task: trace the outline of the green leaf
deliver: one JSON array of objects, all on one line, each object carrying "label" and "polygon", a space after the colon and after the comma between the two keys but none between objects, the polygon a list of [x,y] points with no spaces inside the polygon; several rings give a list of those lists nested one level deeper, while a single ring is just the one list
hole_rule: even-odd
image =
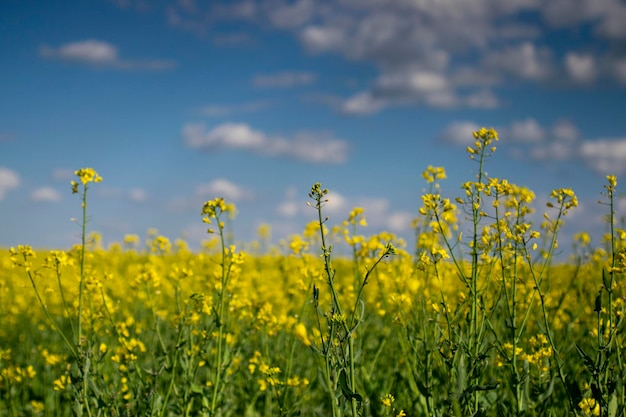
[{"label": "green leaf", "polygon": [[592,358],[584,352],[584,350],[577,344],[576,343],[576,348],[579,354],[583,360],[585,365],[592,374],[595,373],[595,368],[596,370],[595,364]]},{"label": "green leaf", "polygon": [[346,369],[342,369],[339,376],[339,384],[341,388],[343,396],[348,400],[354,399],[360,402],[364,401],[361,395],[357,393],[352,391],[348,385]]},{"label": "green leaf", "polygon": [[603,267],[602,272],[602,279],[604,287],[610,291],[612,287],[609,277],[607,274],[605,269]]},{"label": "green leaf", "polygon": [[595,300],[595,305],[594,312],[598,312],[597,313],[601,312],[602,308],[602,295],[600,291],[600,294],[598,294]]},{"label": "green leaf", "polygon": [[191,383],[191,392],[195,394],[202,394],[203,392],[202,386],[199,386],[201,385],[195,383]]},{"label": "green leaf", "polygon": [[342,369],[339,375],[339,384],[343,394],[347,399],[351,399],[352,393],[348,385],[347,379],[347,375],[345,371],[345,369]]},{"label": "green leaf", "polygon": [[610,400],[609,399],[608,409],[608,413],[609,417],[614,417],[617,415],[618,405],[618,399],[616,394],[612,394]]}]

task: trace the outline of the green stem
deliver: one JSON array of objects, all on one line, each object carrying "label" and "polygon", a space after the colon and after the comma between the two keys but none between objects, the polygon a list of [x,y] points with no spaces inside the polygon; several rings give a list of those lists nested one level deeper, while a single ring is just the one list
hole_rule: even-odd
[{"label": "green stem", "polygon": [[545,301],[545,296],[541,288],[543,278],[552,257],[557,240],[557,232],[564,209],[565,201],[563,201],[560,206],[557,218],[554,223],[548,252],[545,256],[545,260],[538,277],[532,265],[530,254],[527,253],[525,257],[528,264],[530,273],[535,285],[535,291],[531,297],[530,304],[523,322],[525,323],[529,315],[535,294],[538,294],[540,301],[542,313],[543,323],[545,327],[545,334],[552,349],[557,367],[558,376],[565,388],[569,402],[570,410],[575,414],[577,411],[577,406],[567,386],[566,375],[563,368],[563,362],[557,349],[553,337],[549,322]]},{"label": "green stem", "polygon": [[217,400],[221,381],[222,371],[222,365],[224,344],[225,320],[224,318],[225,292],[227,288],[231,265],[226,266],[226,246],[223,226],[220,220],[220,216],[217,214],[216,219],[218,225],[222,252],[221,263],[221,288],[219,292],[219,296],[216,322],[218,329],[218,337],[217,356],[213,389],[210,412],[211,416],[215,415],[215,411],[217,407]]},{"label": "green stem", "polygon": [[[79,358],[79,353],[60,328],[57,324],[52,317],[39,292],[37,288],[31,271],[27,269],[27,274],[33,288],[38,301],[43,309],[46,316],[49,321],[53,326],[55,330],[62,338],[72,354],[75,358]],[[26,256],[24,259],[26,260]]]},{"label": "green stem", "polygon": [[81,243],[79,263],[80,270],[79,281],[79,292],[78,317],[77,346],[82,347],[82,308],[83,304],[84,282],[85,253],[86,241],[86,233],[87,211],[86,207],[87,201],[87,193],[88,187],[85,183],[82,195],[82,213],[81,236]]}]

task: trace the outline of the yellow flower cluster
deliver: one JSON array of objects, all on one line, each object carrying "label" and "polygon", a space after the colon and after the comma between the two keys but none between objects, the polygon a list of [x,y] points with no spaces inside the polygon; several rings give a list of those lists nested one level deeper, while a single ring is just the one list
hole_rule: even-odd
[{"label": "yellow flower cluster", "polygon": [[[230,218],[234,217],[236,213],[236,209],[234,205],[229,203],[227,204],[223,198],[216,198],[213,200],[206,201],[203,205],[201,212],[203,222],[207,224],[211,224],[213,218],[217,221],[219,229],[222,230],[224,227],[224,223],[220,220],[223,213],[226,213]],[[215,231],[209,228],[207,231],[208,233],[212,233]]]},{"label": "yellow flower cluster", "polygon": [[[97,183],[102,181],[102,177],[92,168],[83,168],[78,170],[73,173],[78,177],[79,182],[82,183],[84,187],[87,187],[89,183]],[[72,191],[74,194],[78,193],[78,187],[79,183],[73,180],[71,182]]]},{"label": "yellow flower cluster", "polygon": [[428,166],[426,170],[422,172],[422,176],[427,183],[432,183],[436,180],[442,180],[447,178],[446,173],[444,167],[440,167]]},{"label": "yellow flower cluster", "polygon": [[[475,155],[485,151],[493,141],[499,141],[498,132],[492,128],[488,129],[483,126],[480,130],[473,132],[473,136],[475,140],[474,147],[467,147],[466,150],[470,155],[473,160]],[[495,147],[493,146],[489,149],[492,153],[495,151]]]},{"label": "yellow flower cluster", "polygon": [[595,399],[591,398],[583,398],[578,405],[582,412],[586,416],[600,416],[600,405]]}]

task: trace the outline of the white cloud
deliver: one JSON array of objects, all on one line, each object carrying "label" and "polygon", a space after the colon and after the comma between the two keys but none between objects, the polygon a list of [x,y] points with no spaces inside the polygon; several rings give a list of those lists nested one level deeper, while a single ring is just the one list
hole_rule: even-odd
[{"label": "white cloud", "polygon": [[[509,155],[521,159],[529,159],[539,161],[563,161],[570,160],[580,157],[580,134],[577,128],[571,121],[564,119],[558,120],[549,127],[542,126],[536,119],[530,117],[526,119],[514,121],[507,126],[495,127],[504,143],[512,143],[516,146],[509,149]],[[450,124],[436,137],[439,141],[459,146],[468,146],[474,142],[472,132],[477,131],[482,126],[471,121],[458,121]]]},{"label": "white cloud", "polygon": [[529,155],[534,160],[551,162],[552,161],[559,161],[570,160],[576,156],[577,148],[570,143],[559,141],[553,141],[540,146],[536,146],[531,149]]},{"label": "white cloud", "polygon": [[626,6],[622,1],[616,0],[606,0],[602,1],[592,0],[552,0],[544,5],[541,10],[547,22],[554,27],[571,27],[586,23],[590,24],[596,34],[611,40],[623,40],[626,36],[626,29],[623,24],[626,19]]},{"label": "white cloud", "polygon": [[436,107],[450,107],[456,105],[458,100],[449,83],[445,76],[437,72],[418,69],[396,72],[387,72],[382,74],[379,78],[373,91],[376,96],[382,99],[395,99],[398,103],[404,100],[415,101],[422,101],[427,103]]},{"label": "white cloud", "polygon": [[172,68],[174,65],[174,61],[158,60],[127,60],[120,57],[116,46],[104,41],[90,39],[81,41],[71,42],[55,48],[44,45],[39,50],[40,56],[51,59],[55,59],[97,67],[103,67],[119,69],[135,69],[160,70]]},{"label": "white cloud", "polygon": [[626,58],[621,59],[612,59],[609,64],[610,70],[616,79],[622,84],[626,84]]},{"label": "white cloud", "polygon": [[472,133],[480,129],[480,126],[476,123],[469,121],[458,121],[452,123],[438,136],[438,140],[442,142],[457,145],[467,146],[472,144],[474,141]]},{"label": "white cloud", "polygon": [[424,98],[424,102],[429,105],[433,107],[446,108],[450,108],[455,107],[460,104],[460,100],[455,93],[450,90],[441,90],[427,93]]},{"label": "white cloud", "polygon": [[249,199],[253,197],[252,193],[245,188],[223,178],[218,178],[207,184],[199,185],[196,189],[196,195],[201,196],[206,200],[211,198],[220,197],[228,201],[239,201]]},{"label": "white cloud", "polygon": [[204,202],[216,198],[223,198],[228,202],[238,202],[254,200],[255,196],[253,192],[245,187],[223,178],[217,178],[209,182],[197,185],[193,194],[189,196],[181,197],[179,196],[170,198],[166,205],[166,211],[170,213],[183,213],[191,211],[195,212],[200,210]]},{"label": "white cloud", "polygon": [[293,159],[316,163],[341,163],[346,161],[348,150],[347,142],[335,138],[332,134],[321,132],[316,133],[308,132],[297,133],[289,137],[271,136],[259,131],[252,129],[249,125],[241,123],[224,123],[208,131],[205,124],[188,124],[183,127],[182,135],[185,142],[189,147],[199,149],[220,149],[225,148],[247,150],[261,155],[286,157]]},{"label": "white cloud", "polygon": [[[470,97],[464,98],[457,96],[454,87],[445,76],[434,71],[418,69],[405,69],[398,71],[384,72],[377,80],[372,89],[358,93],[342,102],[339,108],[345,114],[369,114],[377,112],[390,105],[406,105],[418,103],[424,103],[430,106],[442,108],[448,108],[460,105],[469,105]],[[488,107],[493,105],[493,97],[477,96],[471,98],[474,107]],[[485,99],[492,102],[487,104]]]},{"label": "white cloud", "polygon": [[[347,197],[343,194],[335,190],[329,190],[325,198],[323,205],[323,214],[334,217],[334,221],[340,221],[349,214],[350,210],[355,207],[364,207],[368,220],[371,216],[375,224],[378,219],[383,219],[388,209],[390,204],[388,200],[384,198],[359,198]],[[278,203],[275,210],[277,214],[288,218],[292,218],[298,215],[311,215],[311,208],[306,202],[313,204],[311,200],[307,198],[297,199],[296,188],[289,188],[285,194],[284,200]]]},{"label": "white cloud", "polygon": [[313,16],[315,4],[313,0],[299,0],[289,4],[282,4],[272,9],[269,13],[269,19],[277,28],[292,28],[297,27],[305,23]]},{"label": "white cloud", "polygon": [[[442,108],[461,107],[493,109],[501,106],[495,92],[484,89],[520,80],[531,82],[559,81],[565,77],[577,83],[586,83],[608,75],[626,83],[626,64],[622,65],[623,53],[618,42],[626,37],[626,6],[619,0],[515,0],[498,2],[487,0],[452,1],[437,0],[330,0],[317,4],[314,0],[240,0],[228,2],[194,2],[194,7],[181,3],[170,6],[178,16],[177,25],[198,33],[210,31],[216,22],[239,20],[255,23],[291,33],[309,52],[338,55],[347,60],[366,63],[378,73],[371,82],[371,88],[324,102],[343,114],[369,115],[392,106],[422,105]],[[615,57],[601,56],[602,51],[561,53],[544,42],[548,30],[576,27],[587,23],[602,41],[609,41],[607,50],[614,51]],[[314,82],[308,73],[289,73],[259,76],[253,81],[256,86],[286,87]],[[541,16],[539,21],[519,19],[525,13]],[[225,109],[211,109],[220,114]]]},{"label": "white cloud", "polygon": [[411,74],[408,85],[416,91],[430,93],[445,90],[450,87],[445,77],[438,73],[423,71],[418,71]]},{"label": "white cloud", "polygon": [[170,199],[166,205],[166,211],[172,213],[181,213],[193,208],[197,208],[199,210],[201,205],[201,201],[192,200],[188,198],[182,197],[175,197]]},{"label": "white cloud", "polygon": [[67,181],[71,180],[74,175],[74,171],[68,168],[57,168],[52,171],[52,176],[54,180],[63,180],[63,181],[67,180]]},{"label": "white cloud", "polygon": [[141,203],[147,201],[148,197],[148,193],[143,189],[139,188],[132,188],[128,193],[128,198],[132,201],[137,203]]},{"label": "white cloud", "polygon": [[513,140],[527,142],[540,142],[546,138],[546,130],[533,118],[529,118],[519,121],[514,121],[508,131],[508,136]]},{"label": "white cloud", "polygon": [[580,134],[577,128],[571,121],[567,120],[558,120],[553,126],[551,130],[553,135],[556,139],[568,142],[572,142],[580,138]]},{"label": "white cloud", "polygon": [[510,127],[504,128],[501,137],[509,138],[521,144],[528,144],[531,148],[523,149],[519,148],[514,151],[522,158],[526,155],[532,160],[541,161],[561,161],[570,160],[578,156],[578,142],[580,135],[576,126],[569,120],[558,120],[549,127],[545,127],[540,124],[534,118],[530,117],[524,120],[515,121],[511,123]]},{"label": "white cloud", "polygon": [[335,27],[308,26],[300,31],[300,37],[303,43],[312,51],[319,52],[336,49],[340,47],[345,41],[345,33],[341,28]]},{"label": "white cloud", "polygon": [[187,124],[183,129],[183,135],[187,144],[194,148],[217,148],[258,149],[264,145],[267,139],[263,133],[255,131],[245,124],[239,123],[224,123],[207,132],[204,124]]},{"label": "white cloud", "polygon": [[279,203],[275,210],[277,214],[283,217],[289,218],[293,218],[299,213],[300,209],[299,210],[300,204],[295,201],[284,201]]},{"label": "white cloud", "polygon": [[[626,63],[620,43],[626,36],[626,7],[621,0],[514,0],[497,2],[488,0],[330,0],[318,4],[313,0],[239,0],[228,2],[195,2],[194,7],[181,3],[170,7],[178,16],[177,26],[199,33],[208,32],[216,22],[238,20],[253,22],[290,33],[309,51],[318,54],[334,54],[351,61],[363,62],[379,73],[371,81],[371,87],[343,97],[320,101],[344,114],[367,115],[376,113],[388,107],[421,105],[441,108],[462,107],[492,109],[501,106],[494,87],[521,80],[533,83],[571,80],[577,83],[588,83],[606,75],[626,84]],[[589,52],[561,52],[546,42],[548,30],[577,28],[582,24],[589,25],[608,47]],[[280,74],[258,76],[253,81],[256,86],[283,87],[312,83],[315,78],[308,73],[288,72]],[[525,13],[541,16],[539,21],[519,19]],[[208,109],[212,113],[226,113],[226,109]],[[567,37],[569,32],[559,34]]]},{"label": "white cloud", "polygon": [[374,97],[371,92],[368,91],[357,94],[347,99],[340,105],[340,109],[344,114],[355,115],[362,115],[376,113],[386,106],[385,101]]},{"label": "white cloud", "polygon": [[32,201],[39,202],[57,202],[61,201],[61,194],[56,190],[50,187],[41,187],[36,189],[32,192],[30,197]]},{"label": "white cloud", "polygon": [[70,61],[76,61],[96,65],[107,65],[114,64],[119,60],[118,51],[116,47],[108,43],[96,40],[86,40],[66,44],[55,49],[45,46],[41,48],[40,52],[42,56],[47,57],[61,58]]},{"label": "white cloud", "polygon": [[478,108],[491,109],[496,108],[500,106],[500,102],[498,98],[490,91],[486,90],[481,90],[466,97],[465,101],[468,107],[473,108]]},{"label": "white cloud", "polygon": [[267,148],[262,151],[268,155],[283,156],[294,159],[316,163],[342,163],[346,161],[348,145],[343,141],[335,139],[330,134],[323,133],[299,133],[294,135],[290,138],[274,137],[270,138],[267,143]]},{"label": "white cloud", "polygon": [[626,138],[616,138],[614,139],[599,139],[591,141],[586,141],[581,144],[580,149],[580,155],[588,166],[595,171],[604,174],[621,174],[626,172]]},{"label": "white cloud", "polygon": [[18,174],[14,171],[8,168],[0,167],[0,201],[3,200],[8,192],[18,187],[20,183],[20,178]]},{"label": "white cloud", "polygon": [[[578,129],[571,121],[563,119],[556,122],[549,128],[543,126],[534,118],[530,117],[525,119],[511,122],[509,126],[497,127],[500,137],[507,141],[512,141],[533,145],[535,150],[545,146],[550,143],[555,142],[559,143],[558,148],[565,147],[572,148],[572,142],[577,141],[580,135]],[[458,121],[452,123],[438,136],[438,140],[448,143],[466,146],[474,142],[472,133],[481,127],[477,123],[470,121]],[[543,151],[538,151],[538,154],[544,154]]]},{"label": "white cloud", "polygon": [[[322,214],[335,217],[340,216],[347,214],[347,210],[349,210],[349,206],[348,199],[338,192],[331,189],[325,197],[327,201],[323,203]],[[310,207],[306,205],[303,207],[307,208]]]},{"label": "white cloud", "polygon": [[626,5],[621,1],[608,1],[603,3],[611,4],[607,9],[607,13],[604,20],[598,25],[596,32],[597,33],[606,37],[620,41],[624,41],[626,38],[626,28],[624,24],[626,20]]},{"label": "white cloud", "polygon": [[567,72],[574,81],[584,83],[588,83],[594,80],[597,72],[594,57],[589,54],[578,54],[570,51],[565,58],[565,64]]},{"label": "white cloud", "polygon": [[415,214],[408,212],[398,212],[390,213],[387,217],[386,221],[387,227],[391,232],[398,233],[406,233],[411,227]]},{"label": "white cloud", "polygon": [[275,211],[278,215],[282,217],[291,219],[298,215],[304,207],[309,207],[304,200],[297,200],[298,192],[295,187],[288,187],[285,193],[285,197],[283,201],[279,202],[275,209]]},{"label": "white cloud", "polygon": [[299,85],[307,85],[313,83],[316,78],[315,74],[308,72],[285,71],[274,74],[258,75],[253,79],[253,84],[257,87],[264,87],[287,88]]},{"label": "white cloud", "polygon": [[553,72],[552,53],[547,47],[538,48],[530,42],[525,42],[515,46],[511,46],[499,51],[488,52],[485,59],[485,70],[493,71],[495,70],[504,71],[516,77],[529,80],[538,81],[547,79]]}]

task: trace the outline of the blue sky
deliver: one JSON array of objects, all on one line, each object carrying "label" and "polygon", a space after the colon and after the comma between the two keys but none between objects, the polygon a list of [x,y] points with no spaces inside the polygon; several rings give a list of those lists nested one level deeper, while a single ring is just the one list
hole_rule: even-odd
[{"label": "blue sky", "polygon": [[419,207],[425,185],[420,174],[428,165],[445,166],[449,176],[442,188],[449,197],[459,196],[461,183],[472,179],[477,167],[464,153],[473,131],[483,125],[497,128],[501,138],[496,155],[486,167],[490,176],[505,177],[536,192],[540,212],[552,188],[572,187],[581,201],[568,223],[564,238],[585,229],[597,235],[604,231],[601,218],[607,209],[597,204],[607,174],[622,175],[626,170],[626,4],[619,0],[328,0],[244,0],[222,1],[179,0],[7,1],[0,4],[0,247],[26,243],[39,247],[67,247],[77,242],[78,226],[69,219],[80,216],[80,203],[68,186],[74,169],[93,166],[105,180],[91,189],[89,230],[99,230],[107,244],[131,233],[144,236],[149,227],[172,239],[184,236],[193,246],[206,237],[200,214],[202,202],[221,195],[237,205],[239,213],[233,227],[237,240],[250,241],[261,223],[272,224],[274,242],[299,231],[316,215],[305,203],[312,183],[319,182],[332,191],[327,209],[331,225],[341,222],[353,206],[365,206],[369,233],[390,229],[414,244],[409,226]]}]

